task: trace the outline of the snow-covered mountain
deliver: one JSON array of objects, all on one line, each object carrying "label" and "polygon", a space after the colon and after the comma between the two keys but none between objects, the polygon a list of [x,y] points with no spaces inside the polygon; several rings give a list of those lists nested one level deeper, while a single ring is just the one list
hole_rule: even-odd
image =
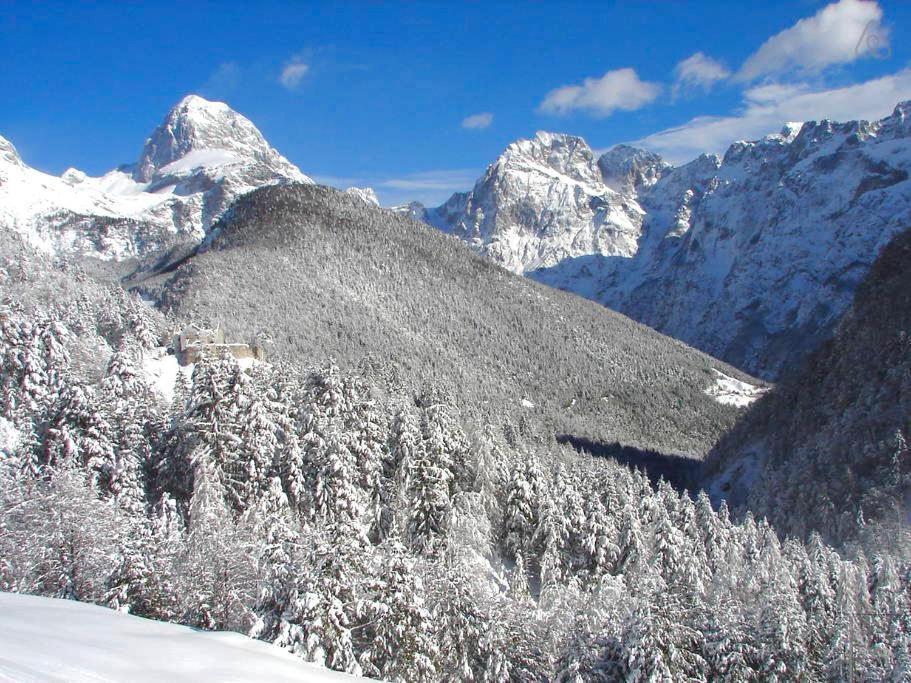
[{"label": "snow-covered mountain", "polygon": [[0,136],[0,225],[11,227],[37,246],[51,252],[72,253],[118,259],[152,253],[177,241],[200,241],[214,223],[238,196],[263,185],[288,182],[309,183],[313,182],[272,147],[249,120],[222,103],[190,95],[175,106],[147,140],[137,163],[120,167],[100,177],[92,177],[72,168],[57,178],[31,168],[24,163],[11,143]]},{"label": "snow-covered mountain", "polygon": [[455,194],[444,206],[422,212],[426,221],[469,242],[477,250],[513,270],[598,301],[755,374],[772,378],[828,336],[881,247],[911,222],[911,103],[902,103],[888,118],[875,122],[787,124],[781,132],[758,141],[733,143],[723,158],[708,154],[674,169],[656,155],[626,146],[615,147],[595,163],[592,152],[582,139],[543,133],[510,146],[469,193]]},{"label": "snow-covered mountain", "polygon": [[374,189],[369,187],[364,188],[358,187],[350,187],[345,190],[346,193],[356,197],[361,200],[370,205],[376,206],[380,206],[379,199]]},{"label": "snow-covered mountain", "polygon": [[[477,250],[517,273],[554,266],[566,259],[592,254],[629,257],[635,254],[643,213],[635,199],[616,192],[605,184],[591,149],[580,137],[540,132],[533,139],[516,141],[492,164],[471,192],[454,194],[443,206],[422,212],[427,222],[468,242]],[[408,213],[420,215],[420,208],[409,205]]]}]

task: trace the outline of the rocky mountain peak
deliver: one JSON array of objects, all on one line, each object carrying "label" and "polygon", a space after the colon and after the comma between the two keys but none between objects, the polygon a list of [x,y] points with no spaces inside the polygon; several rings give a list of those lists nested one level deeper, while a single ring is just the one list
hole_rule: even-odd
[{"label": "rocky mountain peak", "polygon": [[22,166],[23,164],[20,156],[12,143],[0,135],[0,161],[17,166]]},{"label": "rocky mountain peak", "polygon": [[896,137],[906,137],[911,135],[911,99],[897,104],[892,114],[881,122],[881,129],[888,134],[890,133]]},{"label": "rocky mountain peak", "polygon": [[350,187],[345,190],[346,194],[353,196],[370,205],[376,206],[380,206],[379,199],[374,189],[370,187],[360,188],[362,187]]},{"label": "rocky mountain peak", "polygon": [[199,243],[237,198],[263,185],[313,182],[271,147],[252,123],[225,104],[190,95],[179,102],[147,140],[138,164],[120,167],[98,178],[70,168],[59,177],[48,175],[24,165],[12,144],[0,137],[0,226],[12,226],[38,248],[50,252],[78,253],[113,259],[141,257],[180,243]]},{"label": "rocky mountain peak", "polygon": [[[150,182],[154,177],[182,170],[182,166],[217,166],[235,162],[264,165],[293,179],[303,179],[299,171],[272,148],[251,121],[222,102],[214,102],[195,95],[188,95],[172,108],[162,123],[147,140],[133,175],[139,182]],[[182,158],[188,162],[177,169],[172,166]]]},{"label": "rocky mountain peak", "polygon": [[593,152],[584,139],[567,134],[538,131],[533,139],[522,139],[510,144],[498,160],[496,166],[522,170],[538,170],[543,167],[580,182],[600,184],[600,175],[596,166]]},{"label": "rocky mountain peak", "polygon": [[605,183],[612,189],[620,193],[638,192],[651,187],[672,167],[657,154],[638,148],[622,144],[614,147],[600,157],[597,162]]},{"label": "rocky mountain peak", "polygon": [[532,138],[518,140],[509,145],[468,193],[455,193],[444,205],[423,212],[423,220],[470,243],[472,247],[508,269],[521,273],[552,266],[565,259],[592,254],[604,256],[629,256],[635,250],[641,224],[641,210],[634,199],[620,196],[604,183],[592,149],[581,137],[541,131]]}]

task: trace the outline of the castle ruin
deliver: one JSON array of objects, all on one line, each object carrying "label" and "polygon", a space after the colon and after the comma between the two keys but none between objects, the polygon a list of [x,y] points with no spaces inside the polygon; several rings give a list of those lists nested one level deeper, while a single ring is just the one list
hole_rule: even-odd
[{"label": "castle ruin", "polygon": [[196,363],[202,358],[218,358],[224,354],[229,355],[239,360],[244,359],[264,360],[264,349],[260,346],[253,346],[243,343],[229,343],[225,341],[224,329],[219,325],[214,329],[201,327],[195,324],[190,324],[174,334],[171,346],[179,364],[184,366]]}]

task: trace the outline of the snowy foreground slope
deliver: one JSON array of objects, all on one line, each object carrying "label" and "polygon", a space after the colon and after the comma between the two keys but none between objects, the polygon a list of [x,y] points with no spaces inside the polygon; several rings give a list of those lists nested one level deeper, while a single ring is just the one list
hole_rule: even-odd
[{"label": "snowy foreground slope", "polygon": [[275,646],[233,632],[204,632],[182,626],[142,619],[90,604],[28,595],[0,593],[0,681],[27,683],[42,681],[92,682],[109,681],[159,681],[180,682],[251,681],[340,682],[366,679],[327,670],[304,662]]}]

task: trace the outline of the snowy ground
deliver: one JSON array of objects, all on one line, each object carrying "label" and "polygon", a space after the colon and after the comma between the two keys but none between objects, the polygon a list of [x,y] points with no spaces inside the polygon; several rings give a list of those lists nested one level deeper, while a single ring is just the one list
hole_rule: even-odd
[{"label": "snowy ground", "polygon": [[748,406],[769,390],[767,387],[755,386],[727,375],[713,368],[712,371],[715,376],[715,381],[704,392],[720,403],[742,407]]},{"label": "snowy ground", "polygon": [[0,593],[0,682],[31,683],[41,681],[84,683],[110,681],[140,683],[147,681],[175,683],[282,681],[340,683],[367,680],[334,672],[306,663],[277,647],[236,633],[195,631],[191,628],[134,617],[89,604],[25,595]]},{"label": "snowy ground", "polygon": [[[142,364],[144,377],[151,387],[168,402],[173,401],[174,392],[178,373],[183,373],[189,381],[192,377],[194,364],[189,364],[185,366],[180,366],[175,355],[167,353],[166,347],[160,347],[144,352]],[[251,358],[242,358],[237,361],[239,366],[245,370],[257,363],[262,362]]]},{"label": "snowy ground", "polygon": [[178,372],[183,372],[189,379],[192,375],[193,365],[183,367],[179,366],[175,355],[167,353],[165,348],[161,347],[144,353],[142,366],[146,381],[169,403],[173,398]]}]

